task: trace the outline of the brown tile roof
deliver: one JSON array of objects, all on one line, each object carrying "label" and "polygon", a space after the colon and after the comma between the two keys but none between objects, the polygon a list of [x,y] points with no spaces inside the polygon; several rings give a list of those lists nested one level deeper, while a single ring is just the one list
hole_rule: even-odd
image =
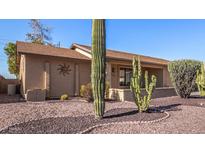
[{"label": "brown tile roof", "polygon": [[[107,50],[106,54],[107,58],[120,60],[129,60],[129,61],[133,59],[134,56],[140,56],[141,61],[143,62],[156,64],[163,65],[167,65],[169,61],[164,59],[157,58],[141,55],[125,52],[113,50],[107,49]],[[76,48],[76,47],[81,49],[89,53],[91,52],[91,47],[89,46],[77,44],[72,44],[71,48],[73,49]]]},{"label": "brown tile roof", "polygon": [[89,60],[91,59],[71,49],[63,48],[58,48],[46,45],[43,45],[31,43],[17,41],[16,43],[17,45],[17,52],[20,53],[31,54],[44,55],[60,57],[71,58],[76,59]]},{"label": "brown tile roof", "polygon": [[[52,56],[69,58],[86,60],[90,60],[90,58],[72,49],[79,48],[88,53],[91,53],[91,47],[89,46],[77,44],[72,44],[71,49],[65,48],[58,48],[46,45],[35,44],[33,43],[23,42],[17,41],[17,52],[19,53],[32,54],[45,55]],[[119,60],[126,60],[130,61],[132,60],[134,56],[140,56],[142,62],[157,64],[162,65],[167,65],[169,61],[167,60],[141,55],[125,52],[107,49],[107,50],[106,54],[107,58]]]}]

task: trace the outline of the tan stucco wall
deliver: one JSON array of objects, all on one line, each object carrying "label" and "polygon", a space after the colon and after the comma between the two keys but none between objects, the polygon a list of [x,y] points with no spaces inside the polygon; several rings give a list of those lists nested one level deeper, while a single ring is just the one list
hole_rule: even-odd
[{"label": "tan stucco wall", "polygon": [[[132,91],[129,89],[121,89],[111,88],[109,91],[109,98],[114,100],[123,101],[134,101],[134,99]],[[172,87],[165,87],[161,88],[156,88],[153,93],[152,95],[152,99],[156,98],[160,98],[165,97],[175,96],[177,95],[174,88]],[[142,95],[144,95],[148,93],[144,90],[146,89],[141,89]]]},{"label": "tan stucco wall", "polygon": [[[21,55],[20,70],[20,78],[22,85],[22,94],[25,94],[28,89],[45,89],[45,88],[49,89],[49,97],[58,97],[63,94],[67,93],[72,96],[76,94],[76,90],[80,91],[79,90],[81,85],[86,84],[90,82],[91,70],[91,62],[83,60],[77,60],[66,58],[55,57],[49,56],[44,56],[27,54],[25,55]],[[166,66],[153,65],[149,64],[142,64],[143,70],[144,70],[145,66],[151,76],[152,73],[158,77],[157,87],[167,86],[171,86],[171,82],[169,78],[169,74]],[[121,62],[109,61],[109,65],[111,65],[110,71],[106,72],[111,74],[111,88],[128,88],[126,87],[119,87],[119,71],[120,67],[131,67],[131,62]],[[63,76],[57,69],[59,68],[58,64],[64,64],[69,65],[71,70],[69,75]],[[49,72],[49,77],[45,77],[46,71]],[[115,70],[112,73],[112,67]],[[75,72],[78,68],[78,73]],[[75,76],[78,74],[78,77]],[[75,66],[78,65],[78,67]]]},{"label": "tan stucco wall", "polygon": [[118,88],[119,86],[119,72],[118,65],[112,64],[112,69],[115,71],[111,73],[111,87],[114,88]]},{"label": "tan stucco wall", "polygon": [[[62,95],[62,94],[66,94],[68,93],[70,95],[74,95],[74,85],[75,87],[74,78],[75,78],[74,74],[75,72],[74,67],[74,63],[72,61],[64,60],[66,59],[63,59],[59,60],[54,60],[50,61],[50,83],[51,81],[50,88],[50,96],[53,97],[58,97]],[[70,66],[71,71],[70,71],[69,75],[65,75],[59,74],[59,71],[57,69],[60,67],[57,65],[61,64],[65,64],[64,63],[67,65],[71,65]]]},{"label": "tan stucco wall", "polygon": [[89,62],[85,62],[83,63],[79,63],[79,71],[80,85],[83,85],[88,83],[91,82],[91,63]]},{"label": "tan stucco wall", "polygon": [[142,71],[143,75],[142,78],[143,84],[143,88],[145,86],[144,83],[145,85],[144,81],[145,83],[144,79],[145,81],[144,77],[145,71],[148,71],[148,75],[149,81],[151,80],[151,76],[154,75],[158,78],[157,79],[156,87],[163,87],[163,69],[155,68],[148,68],[142,67]]},{"label": "tan stucco wall", "polygon": [[[63,94],[68,93],[72,97],[75,93],[76,86],[75,84],[76,80],[75,75],[75,65],[79,65],[79,83],[78,88],[82,84],[84,84],[90,82],[90,63],[87,61],[79,60],[75,60],[66,58],[62,58],[47,56],[43,56],[27,54],[24,59],[26,64],[25,71],[25,82],[23,79],[23,73],[21,73],[22,75],[22,83],[25,88],[24,92],[25,94],[28,89],[44,89],[46,88],[45,79],[46,81],[45,74],[45,64],[49,62],[50,74],[49,80],[50,84],[49,91],[49,96],[52,97],[58,97]],[[62,76],[57,69],[59,68],[59,64],[64,64],[69,65],[71,70],[69,74],[69,75]]]},{"label": "tan stucco wall", "polygon": [[163,69],[163,86],[166,87],[173,87],[170,76],[168,70],[167,66],[166,68],[165,66]]},{"label": "tan stucco wall", "polygon": [[25,91],[27,91],[29,89],[44,89],[44,63],[46,60],[47,59],[40,57],[42,56],[30,55],[26,55],[26,60],[25,58],[26,63],[25,74]]}]

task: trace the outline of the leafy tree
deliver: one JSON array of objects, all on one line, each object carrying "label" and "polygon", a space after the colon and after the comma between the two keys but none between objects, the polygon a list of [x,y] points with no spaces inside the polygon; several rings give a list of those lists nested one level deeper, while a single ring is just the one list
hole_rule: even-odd
[{"label": "leafy tree", "polygon": [[18,79],[19,73],[19,67],[17,66],[17,62],[18,58],[17,60],[16,44],[11,42],[9,42],[4,48],[5,53],[8,57],[7,64],[8,62],[8,69],[11,74],[14,74]]},{"label": "leafy tree", "polygon": [[[47,27],[40,23],[40,20],[34,19],[32,19],[30,23],[29,23],[32,29],[32,31],[31,33],[27,33],[26,36],[27,40],[31,41],[33,43],[43,44],[50,45],[54,46],[53,45],[51,42],[52,38],[50,36],[51,29],[48,27]],[[4,48],[5,53],[8,57],[7,64],[8,62],[8,68],[10,73],[15,75],[18,79],[19,73],[19,68],[17,64],[18,64],[19,59],[17,55],[16,49],[16,45],[17,44],[10,42],[9,43],[8,42]]]},{"label": "leafy tree", "polygon": [[32,29],[32,32],[31,33],[27,33],[26,35],[26,39],[32,42],[33,43],[43,44],[52,45],[51,41],[52,39],[50,35],[51,31],[52,30],[48,27],[43,25],[40,21],[41,20],[35,19],[31,19],[30,23],[29,23]]}]

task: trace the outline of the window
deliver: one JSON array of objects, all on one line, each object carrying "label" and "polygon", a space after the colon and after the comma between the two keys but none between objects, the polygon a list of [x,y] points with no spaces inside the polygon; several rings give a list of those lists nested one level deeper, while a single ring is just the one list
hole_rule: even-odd
[{"label": "window", "polygon": [[115,73],[115,69],[116,68],[112,67],[112,73]]},{"label": "window", "polygon": [[120,84],[119,82],[120,86],[130,86],[131,75],[132,73],[132,69],[128,68],[120,68],[119,77],[120,77],[119,80]]}]

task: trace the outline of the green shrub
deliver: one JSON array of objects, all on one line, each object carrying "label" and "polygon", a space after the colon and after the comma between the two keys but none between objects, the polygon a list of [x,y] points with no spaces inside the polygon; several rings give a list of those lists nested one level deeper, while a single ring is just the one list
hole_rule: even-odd
[{"label": "green shrub", "polygon": [[62,96],[61,94],[60,100],[68,100],[69,98],[68,94],[63,94]]},{"label": "green shrub", "polygon": [[177,94],[182,98],[188,98],[193,90],[195,85],[196,75],[197,70],[200,69],[201,65],[202,64],[198,61],[192,60],[175,60],[177,61],[173,61],[168,64],[168,72],[169,70],[171,80]]}]

